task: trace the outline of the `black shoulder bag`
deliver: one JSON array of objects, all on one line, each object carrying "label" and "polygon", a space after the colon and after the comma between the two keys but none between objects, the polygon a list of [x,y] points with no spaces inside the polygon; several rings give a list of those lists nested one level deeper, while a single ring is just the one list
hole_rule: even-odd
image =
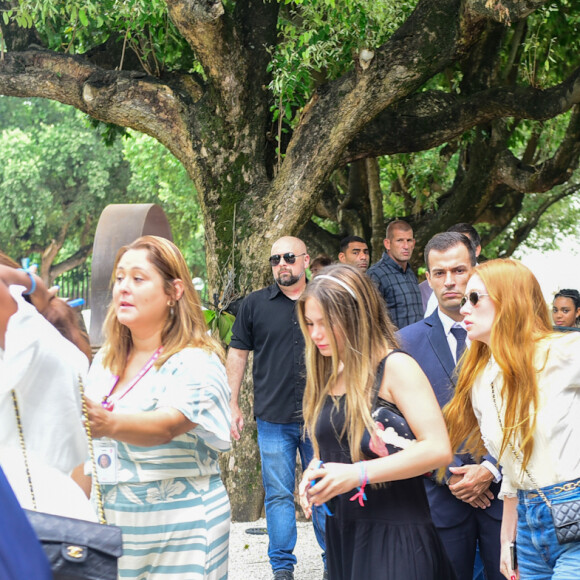
[{"label": "black shoulder bag", "polygon": [[392,403],[378,397],[384,373],[386,361],[389,356],[400,350],[392,350],[379,364],[373,390],[371,416],[375,423],[375,429],[372,435],[365,431],[361,443],[361,451],[370,458],[383,457],[397,452],[415,442],[415,437],[406,420],[399,409]]}]

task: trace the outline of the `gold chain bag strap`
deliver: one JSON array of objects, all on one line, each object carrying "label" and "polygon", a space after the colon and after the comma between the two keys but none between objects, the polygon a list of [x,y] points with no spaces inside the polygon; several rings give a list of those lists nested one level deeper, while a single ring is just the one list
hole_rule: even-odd
[{"label": "gold chain bag strap", "polygon": [[[551,512],[557,539],[559,544],[571,543],[580,541],[580,499],[572,500],[555,504],[550,501],[537,483],[535,479],[527,469],[523,470],[536,489],[537,494],[546,504]],[[495,387],[492,380],[491,385],[492,395],[500,426],[503,432],[503,425],[499,408],[496,397]],[[573,489],[580,488],[580,480],[577,482],[571,482],[563,483],[561,487],[561,491],[569,491]],[[523,464],[523,460],[514,445],[509,441],[507,442],[516,461]]]},{"label": "gold chain bag strap", "polygon": [[89,446],[89,450],[92,470],[92,483],[96,496],[99,522],[104,525],[106,524],[106,520],[101,487],[97,475],[97,467],[94,449],[93,440],[88,411],[82,378],[79,374],[78,380],[79,382],[79,389],[81,396],[84,424]]},{"label": "gold chain bag strap", "polygon": [[[122,533],[119,527],[106,525],[101,488],[95,475],[94,487],[96,495],[99,519],[100,523],[91,522],[37,511],[37,506],[16,392],[12,390],[12,397],[18,430],[32,502],[34,510],[25,510],[27,516],[38,537],[49,560],[55,580],[116,580],[118,568],[117,561],[122,554]],[[79,375],[78,380],[82,403],[84,420],[94,474],[96,474],[96,465],[87,407],[85,399],[82,379]]]}]

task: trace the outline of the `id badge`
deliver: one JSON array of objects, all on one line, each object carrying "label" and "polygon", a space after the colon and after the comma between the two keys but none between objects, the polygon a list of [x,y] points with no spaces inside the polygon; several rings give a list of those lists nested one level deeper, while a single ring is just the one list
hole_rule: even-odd
[{"label": "id badge", "polygon": [[117,442],[113,440],[105,440],[101,441],[93,441],[94,451],[96,462],[97,477],[100,484],[116,484],[118,481],[118,467]]}]

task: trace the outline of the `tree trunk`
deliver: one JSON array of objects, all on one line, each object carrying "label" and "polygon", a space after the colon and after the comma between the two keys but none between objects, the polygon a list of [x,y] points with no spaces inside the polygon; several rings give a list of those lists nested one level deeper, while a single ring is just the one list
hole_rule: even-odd
[{"label": "tree trunk", "polygon": [[232,508],[232,521],[253,521],[259,518],[262,514],[264,494],[261,476],[261,465],[259,451],[256,443],[257,439],[256,424],[253,415],[253,387],[251,374],[253,355],[250,354],[240,395],[240,405],[244,418],[244,427],[239,441],[233,441],[232,451],[222,456],[220,462],[222,470],[222,478],[227,489]]},{"label": "tree trunk", "polygon": [[372,256],[372,262],[377,262],[381,258],[384,248],[384,240],[386,236],[386,230],[383,207],[383,194],[380,185],[380,172],[377,158],[367,158],[366,164],[369,187],[368,186],[371,211],[371,226],[372,234],[371,238]]}]

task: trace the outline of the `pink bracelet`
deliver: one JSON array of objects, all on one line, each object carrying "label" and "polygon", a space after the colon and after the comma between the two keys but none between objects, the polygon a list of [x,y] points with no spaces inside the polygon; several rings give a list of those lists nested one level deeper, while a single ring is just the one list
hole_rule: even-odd
[{"label": "pink bracelet", "polygon": [[354,501],[358,499],[359,505],[364,508],[364,503],[367,499],[365,492],[365,487],[368,482],[368,477],[366,467],[366,462],[362,461],[359,461],[358,464],[360,468],[359,481],[358,491],[350,498],[350,501]]}]

